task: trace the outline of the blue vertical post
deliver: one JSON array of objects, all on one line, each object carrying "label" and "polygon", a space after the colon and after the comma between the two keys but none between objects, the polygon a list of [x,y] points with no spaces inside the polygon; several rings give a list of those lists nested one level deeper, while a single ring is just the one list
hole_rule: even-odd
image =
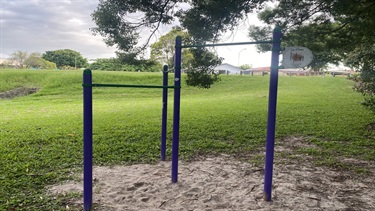
[{"label": "blue vertical post", "polygon": [[83,122],[83,126],[84,132],[83,130],[84,147],[83,151],[84,155],[83,168],[84,173],[83,177],[84,189],[84,211],[91,210],[92,206],[92,85],[91,87],[92,81],[92,77],[91,70],[85,69],[83,73],[83,114],[84,118]]},{"label": "blue vertical post", "polygon": [[280,27],[276,27],[273,32],[273,39],[272,52],[271,67],[270,80],[269,93],[268,116],[267,134],[266,141],[265,169],[264,176],[264,199],[267,201],[271,201],[272,183],[274,152],[275,135],[276,115],[277,98],[278,82],[279,56],[281,44],[281,38],[282,36]]},{"label": "blue vertical post", "polygon": [[161,155],[161,160],[164,161],[166,160],[166,144],[167,124],[167,116],[168,96],[168,88],[165,86],[168,86],[168,67],[169,66],[165,65],[163,67],[163,83],[164,89],[163,87],[162,102],[162,122],[161,141],[161,146],[160,151]]},{"label": "blue vertical post", "polygon": [[176,36],[175,47],[175,65],[174,72],[175,70],[174,77],[174,112],[173,121],[172,154],[172,164],[171,177],[172,183],[176,183],[178,179],[178,165],[179,137],[180,115],[180,103],[181,81],[181,68],[182,40],[180,36]]}]

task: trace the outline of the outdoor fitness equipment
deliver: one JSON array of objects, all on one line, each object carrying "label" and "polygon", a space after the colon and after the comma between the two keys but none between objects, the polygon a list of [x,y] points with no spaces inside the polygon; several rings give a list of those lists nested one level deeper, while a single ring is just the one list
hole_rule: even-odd
[{"label": "outdoor fitness equipment", "polygon": [[[163,92],[162,103],[163,103],[162,110],[162,121],[161,134],[160,155],[160,159],[165,162],[166,156],[166,140],[167,120],[168,88],[173,88],[175,91],[180,89],[180,84],[176,85],[176,80],[174,86],[168,86],[168,67],[166,64],[163,68],[163,86],[153,85],[138,85],[116,84],[92,84],[92,73],[90,69],[85,69],[83,73],[83,113],[84,119],[83,123],[84,155],[84,171],[83,175],[84,183],[83,187],[84,201],[84,211],[91,210],[92,206],[92,159],[93,161],[92,152],[92,144],[93,130],[92,128],[93,124],[92,117],[93,113],[92,104],[92,87],[121,87],[144,88],[162,88]],[[177,109],[175,106],[174,113],[179,113],[179,106]],[[174,125],[173,131],[175,132],[175,127],[180,127]]]},{"label": "outdoor fitness equipment", "polygon": [[[269,95],[268,112],[268,118],[266,142],[265,168],[264,183],[264,199],[267,201],[271,201],[272,182],[273,167],[275,131],[276,117],[277,94],[278,86],[279,55],[281,50],[281,39],[282,35],[280,27],[276,27],[273,31],[272,40],[268,41],[247,42],[231,43],[206,44],[200,45],[182,45],[181,37],[176,37],[175,50],[175,81],[180,81],[181,63],[182,48],[205,47],[237,45],[262,44],[268,43],[272,45],[271,72],[270,77]],[[179,139],[178,126],[177,128],[177,132],[173,133],[172,148],[172,182],[175,183],[178,179],[178,157]],[[180,89],[175,92],[175,108],[180,108],[179,99],[176,103],[176,94],[179,96]],[[179,115],[175,114],[174,125],[179,125]],[[179,82],[177,86],[180,86]]]},{"label": "outdoor fitness equipment", "polygon": [[[271,202],[272,181],[274,152],[277,96],[278,84],[279,56],[281,49],[281,39],[282,35],[280,27],[276,27],[273,31],[272,40],[265,41],[230,43],[205,44],[201,45],[182,45],[182,41],[180,36],[176,36],[175,47],[175,63],[174,86],[168,86],[165,78],[169,77],[164,74],[163,86],[147,85],[134,85],[112,84],[93,84],[92,79],[91,70],[84,70],[83,76],[84,132],[84,210],[91,210],[92,206],[92,87],[122,87],[145,88],[163,88],[163,105],[162,124],[161,147],[161,160],[165,160],[166,115],[167,105],[167,88],[174,88],[174,105],[173,124],[172,147],[172,162],[171,177],[172,183],[178,182],[178,161],[179,139],[180,113],[181,74],[181,70],[182,48],[205,47],[239,45],[262,44],[272,44],[271,70],[269,92],[268,115],[266,142],[266,146],[264,184],[264,199]],[[168,72],[165,66],[163,73]]]}]

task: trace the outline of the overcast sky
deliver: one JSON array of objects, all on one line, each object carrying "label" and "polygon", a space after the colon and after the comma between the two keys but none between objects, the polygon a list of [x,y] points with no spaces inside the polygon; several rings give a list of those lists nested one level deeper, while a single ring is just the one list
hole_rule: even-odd
[{"label": "overcast sky", "polygon": [[[85,57],[89,59],[114,57],[116,49],[112,47],[107,47],[99,36],[94,36],[89,29],[95,26],[91,19],[90,15],[97,7],[99,0],[0,0],[0,58],[8,58],[10,54],[18,50],[22,51],[43,53],[48,50],[67,49],[71,49],[80,52]],[[225,58],[224,62],[234,65],[243,64],[251,64],[255,67],[264,66],[269,66],[271,58],[270,53],[264,54],[258,54],[255,50],[254,46],[233,46],[229,47],[217,47],[218,56]],[[228,34],[224,37],[223,42],[244,42],[250,40],[247,36],[247,28],[250,23],[254,24],[259,24],[255,15],[251,15],[248,20],[243,22],[233,34]],[[159,33],[159,36],[167,32],[169,27],[163,27]]]}]

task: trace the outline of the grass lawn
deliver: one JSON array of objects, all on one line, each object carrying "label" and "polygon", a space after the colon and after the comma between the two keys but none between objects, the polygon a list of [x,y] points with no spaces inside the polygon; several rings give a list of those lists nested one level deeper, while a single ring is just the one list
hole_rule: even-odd
[{"label": "grass lawn", "polygon": [[[65,206],[71,198],[83,196],[72,195],[53,197],[47,194],[46,186],[72,179],[74,173],[82,171],[83,154],[82,131],[82,71],[0,70],[0,93],[19,87],[40,87],[38,92],[27,96],[0,100],[0,210],[65,210]],[[342,163],[340,159],[344,157],[375,161],[375,132],[367,126],[374,123],[374,115],[361,106],[362,96],[352,90],[353,82],[343,77],[288,77],[280,76],[279,83],[276,134],[276,145],[290,137],[303,137],[318,148],[298,148],[295,152],[312,156],[317,164],[354,171],[358,173],[367,173],[365,168]],[[263,154],[265,142],[267,118],[269,76],[221,76],[222,80],[210,89],[199,89],[182,85],[181,99],[180,158],[187,160],[196,159],[202,156],[212,156],[223,153],[232,155],[239,159],[263,165]],[[159,162],[159,154],[161,119],[161,89],[113,88],[94,88],[94,147],[94,165],[103,165]],[[162,85],[162,73],[93,72],[93,83],[141,84]],[[171,153],[171,131],[173,107],[173,91],[170,89],[167,154],[169,160]],[[171,73],[170,84],[174,81]]]}]

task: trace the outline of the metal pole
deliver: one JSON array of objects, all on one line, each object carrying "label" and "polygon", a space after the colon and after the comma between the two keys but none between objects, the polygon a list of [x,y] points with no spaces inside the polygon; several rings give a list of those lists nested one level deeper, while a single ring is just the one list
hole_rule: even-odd
[{"label": "metal pole", "polygon": [[244,48],[240,50],[238,54],[238,67],[240,67],[240,55],[242,51],[246,50],[246,48]]},{"label": "metal pole", "polygon": [[121,87],[138,88],[174,88],[174,86],[166,86],[164,87],[165,86],[155,85],[138,85],[134,84],[136,85],[122,84],[87,84],[89,85],[83,84],[83,86],[101,87]]},{"label": "metal pole", "polygon": [[[83,86],[83,113],[84,119],[83,124],[84,147],[83,151],[84,155],[83,168],[84,173],[83,177],[84,187],[84,211],[91,210],[92,206],[92,123],[92,86]],[[83,73],[83,84],[92,84],[92,77],[91,70],[85,69]]]},{"label": "metal pole", "polygon": [[274,150],[275,136],[276,114],[277,99],[278,81],[279,57],[281,42],[281,38],[282,36],[280,27],[276,27],[273,32],[273,43],[272,50],[271,69],[270,80],[269,93],[268,116],[268,121],[266,143],[266,148],[264,184],[264,199],[267,201],[271,201],[272,181],[273,168]]},{"label": "metal pole", "polygon": [[269,41],[262,41],[246,42],[229,43],[220,43],[204,44],[200,44],[188,45],[180,46],[183,48],[201,47],[208,47],[221,46],[225,46],[242,45],[258,44],[262,44],[273,43],[273,41],[271,40]]},{"label": "metal pole", "polygon": [[175,73],[174,83],[175,87],[174,88],[174,109],[173,126],[173,130],[172,153],[172,168],[171,177],[172,183],[176,183],[178,179],[178,161],[179,139],[179,135],[180,113],[180,96],[181,86],[180,88],[181,82],[181,58],[182,50],[181,43],[182,45],[182,40],[180,36],[176,36],[175,47]]},{"label": "metal pole", "polygon": [[164,65],[163,70],[163,85],[162,104],[162,122],[161,141],[161,147],[160,151],[161,155],[161,160],[164,161],[166,160],[166,144],[167,124],[167,116],[168,96],[168,88],[165,86],[168,86],[168,66],[166,65]]}]

